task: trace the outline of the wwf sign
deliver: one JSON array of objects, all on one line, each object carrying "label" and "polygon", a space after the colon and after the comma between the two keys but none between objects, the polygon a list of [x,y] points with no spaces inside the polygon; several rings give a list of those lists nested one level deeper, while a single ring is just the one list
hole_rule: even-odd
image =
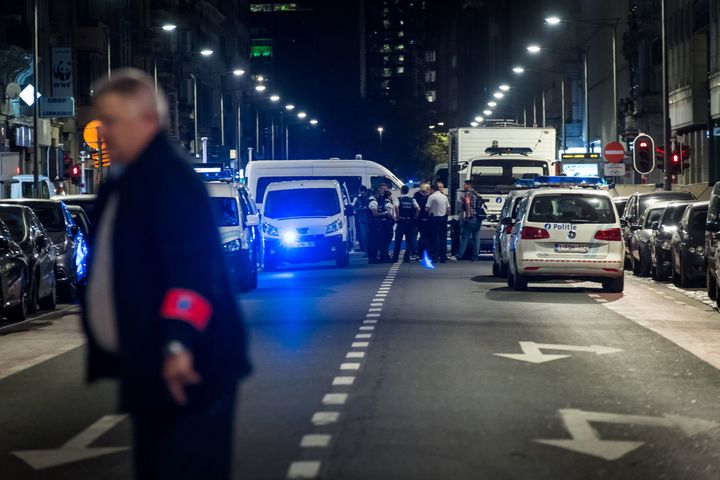
[{"label": "wwf sign", "polygon": [[73,72],[72,49],[67,47],[52,48],[52,95],[55,97],[74,97],[73,86]]}]

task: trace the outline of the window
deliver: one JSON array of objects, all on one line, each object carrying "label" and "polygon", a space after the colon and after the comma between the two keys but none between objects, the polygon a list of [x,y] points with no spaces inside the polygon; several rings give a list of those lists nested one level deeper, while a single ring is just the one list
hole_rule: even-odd
[{"label": "window", "polygon": [[405,55],[398,55],[397,59],[398,63],[404,63],[405,61]]},{"label": "window", "polygon": [[359,176],[287,176],[285,177],[262,177],[258,179],[256,195],[254,198],[263,199],[267,188],[271,183],[287,181],[308,180],[337,180],[341,185],[345,185],[348,191],[359,191],[359,188],[362,183],[362,178]]},{"label": "window", "polygon": [[518,179],[527,178],[534,178],[535,176],[548,174],[548,169],[547,162],[535,160],[525,160],[505,159],[507,160],[474,161],[470,168],[471,179],[476,187],[496,187],[499,185],[514,185]]},{"label": "window", "polygon": [[391,48],[389,44],[383,44],[381,52],[382,51],[383,53],[387,53],[391,52]]},{"label": "window", "polygon": [[389,68],[383,68],[382,73],[382,77],[388,78],[386,77],[391,77],[392,73],[392,70]]},{"label": "window", "polygon": [[426,83],[432,83],[436,82],[437,78],[437,74],[435,70],[430,70],[425,73],[425,79]]},{"label": "window", "polygon": [[430,50],[425,52],[425,61],[428,62],[435,62],[436,60],[436,53],[434,50]]},{"label": "window", "polygon": [[[583,194],[559,194],[555,195],[540,195],[535,197],[530,208],[529,222],[554,223],[595,223],[600,224],[615,223],[615,213],[610,199],[606,197]],[[659,216],[662,210],[657,210]]]},{"label": "window", "polygon": [[689,228],[691,234],[699,236],[703,236],[705,232],[705,229],[707,217],[707,210],[698,210],[693,213],[690,223]]},{"label": "window", "polygon": [[265,216],[272,219],[326,217],[340,213],[340,205],[338,195],[336,189],[326,188],[308,188],[310,189],[292,190],[277,190],[268,192],[265,204]]},{"label": "window", "polygon": [[404,66],[400,66],[396,68],[396,73],[399,74],[404,74],[405,72],[405,68]]},{"label": "window", "polygon": [[277,3],[273,5],[273,11],[278,12],[293,11],[297,11],[298,7],[296,3]]},{"label": "window", "polygon": [[264,3],[262,4],[251,4],[250,7],[250,11],[253,12],[271,12],[272,10],[272,4],[268,3]]},{"label": "window", "polygon": [[429,103],[434,103],[437,99],[437,94],[435,90],[431,90],[426,92],[426,98]]},{"label": "window", "polygon": [[644,228],[651,229],[653,222],[659,222],[662,216],[663,210],[662,208],[655,208],[649,210],[645,216]]},{"label": "window", "polygon": [[31,205],[31,207],[47,230],[51,232],[62,232],[66,231],[66,227],[62,210],[60,206],[52,205]]},{"label": "window", "polygon": [[213,212],[213,216],[218,227],[222,227],[239,226],[239,215],[237,203],[233,197],[210,197],[211,208]]},{"label": "window", "polygon": [[0,218],[10,231],[12,237],[16,242],[20,243],[25,240],[27,228],[26,230],[25,223],[22,212],[18,209],[14,209],[10,210],[6,210],[0,211]]},{"label": "window", "polygon": [[406,50],[404,44],[398,44],[397,46],[396,44],[395,50],[400,51]]}]

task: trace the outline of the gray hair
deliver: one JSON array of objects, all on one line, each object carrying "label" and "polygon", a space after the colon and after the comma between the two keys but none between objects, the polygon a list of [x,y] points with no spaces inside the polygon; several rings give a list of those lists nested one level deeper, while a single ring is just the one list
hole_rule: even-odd
[{"label": "gray hair", "polygon": [[156,113],[159,125],[161,129],[167,129],[169,125],[169,118],[168,103],[165,95],[158,85],[156,90],[154,79],[141,70],[132,68],[126,68],[113,71],[110,79],[105,78],[97,82],[93,87],[93,98],[97,101],[101,97],[108,94],[117,94],[123,97],[137,97],[147,105],[153,105],[152,110]]}]

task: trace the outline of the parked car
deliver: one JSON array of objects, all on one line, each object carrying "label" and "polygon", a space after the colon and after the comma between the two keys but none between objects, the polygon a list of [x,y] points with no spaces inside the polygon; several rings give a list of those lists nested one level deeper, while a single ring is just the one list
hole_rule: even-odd
[{"label": "parked car", "polygon": [[2,312],[9,320],[14,322],[23,320],[27,317],[28,309],[29,272],[27,259],[22,249],[14,240],[7,226],[0,220],[0,305],[2,305]]},{"label": "parked car", "polygon": [[26,258],[28,269],[28,294],[27,309],[29,313],[35,313],[39,308],[53,310],[56,306],[56,279],[55,275],[56,261],[55,249],[47,231],[33,211],[27,206],[0,204],[0,219],[6,226],[12,238],[21,248]]},{"label": "parked car", "polygon": [[706,276],[706,286],[707,292],[710,298],[718,301],[718,274],[717,270],[720,263],[717,258],[720,253],[720,181],[713,186],[708,207],[705,238]]},{"label": "parked car", "polygon": [[508,258],[509,244],[513,226],[517,218],[518,206],[523,196],[528,190],[516,190],[510,192],[505,200],[504,204],[499,216],[499,221],[493,241],[493,276],[503,277],[507,277],[508,267]]},{"label": "parked car", "polygon": [[671,273],[671,241],[673,233],[676,229],[687,207],[691,202],[683,201],[678,202],[669,202],[663,212],[657,225],[653,225],[653,232],[650,244],[651,272],[651,276],[656,280],[665,280]]},{"label": "parked car", "polygon": [[635,193],[629,197],[622,216],[621,221],[623,232],[623,237],[626,247],[626,268],[632,265],[632,249],[630,243],[633,233],[633,226],[638,227],[645,211],[649,206],[664,202],[686,200],[691,201],[696,199],[691,193],[683,191],[657,191],[649,193]]},{"label": "parked car", "polygon": [[85,212],[88,218],[93,218],[94,208],[97,198],[96,194],[77,194],[75,195],[61,195],[53,196],[52,199],[62,201],[65,205],[69,206],[73,205],[81,207]]},{"label": "parked car", "polygon": [[86,281],[86,268],[87,246],[85,238],[79,227],[75,224],[69,211],[64,203],[56,200],[28,199],[15,199],[2,202],[24,205],[30,207],[38,217],[45,228],[55,248],[57,260],[56,267],[56,279],[60,298],[67,302],[76,299],[78,287]]},{"label": "parked car", "polygon": [[262,227],[262,217],[254,198],[249,191],[243,184],[238,187],[238,191],[240,198],[240,202],[241,208],[246,218],[252,215],[258,217],[258,225],[250,227],[251,234],[253,238],[253,242],[255,250],[255,257],[258,263],[258,267],[262,267],[262,263],[264,258],[264,235]]},{"label": "parked car", "polygon": [[210,197],[210,202],[220,234],[226,261],[234,285],[243,293],[257,288],[259,260],[255,257],[256,251],[252,228],[259,224],[259,217],[255,215],[246,215],[242,211],[239,192],[234,184],[226,182],[210,182],[205,184]]},{"label": "parked car", "polygon": [[87,214],[85,210],[81,207],[77,205],[66,205],[67,208],[74,222],[78,226],[85,237],[89,234],[90,222]]},{"label": "parked car", "polygon": [[653,227],[657,225],[665,208],[666,204],[658,204],[646,209],[639,222],[631,227],[632,235],[630,239],[631,257],[631,262],[633,273],[637,276],[646,277],[650,275],[651,262],[650,255],[650,246],[654,232]]},{"label": "parked car", "polygon": [[613,199],[613,203],[614,203],[617,211],[621,218],[623,217],[626,205],[629,197],[614,197]]},{"label": "parked car", "polygon": [[705,231],[709,202],[696,202],[687,206],[681,219],[672,235],[671,244],[671,271],[673,282],[676,286],[687,287],[695,283],[701,283],[705,278],[706,261],[705,256]]}]

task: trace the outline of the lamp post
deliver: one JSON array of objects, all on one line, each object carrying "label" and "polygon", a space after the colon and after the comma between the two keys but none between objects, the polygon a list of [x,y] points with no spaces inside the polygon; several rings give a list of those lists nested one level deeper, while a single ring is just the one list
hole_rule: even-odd
[{"label": "lamp post", "polygon": [[[122,35],[119,33],[112,33],[108,31],[106,42],[106,53],[107,75],[109,80],[111,77],[112,66],[111,45],[111,40]],[[165,32],[170,33],[175,31],[177,26],[171,23],[165,23],[158,27],[150,27],[143,30],[136,30],[130,33],[137,33],[145,31],[152,31],[158,28]],[[156,93],[158,89],[157,66],[157,58],[153,54],[153,75]]]},{"label": "lamp post", "polygon": [[[566,111],[565,102],[566,76],[565,71],[536,69],[527,69],[521,66],[516,66],[512,69],[515,74],[520,75],[527,71],[530,72],[547,73],[560,75],[561,79],[561,135],[562,149],[567,150],[566,125]],[[545,126],[545,120],[546,116],[545,107],[545,94],[543,89],[543,126]],[[526,125],[526,110],[524,113],[524,122]]]},{"label": "lamp post", "polygon": [[[577,54],[578,52],[582,53],[583,73],[584,106],[585,128],[585,139],[586,149],[589,150],[590,146],[590,129],[589,106],[589,89],[588,66],[588,57],[585,49],[564,49],[541,47],[537,45],[530,45],[526,48],[529,53],[534,55],[539,53],[543,50],[555,51],[569,53]],[[564,104],[564,80],[563,83],[562,88],[563,102]],[[563,142],[565,145],[565,138]]]},{"label": "lamp post", "polygon": [[40,88],[39,83],[39,74],[38,70],[39,58],[39,49],[38,0],[33,0],[33,37],[32,41],[33,51],[33,57],[32,61],[33,67],[33,81],[34,85],[32,93],[33,97],[33,186],[35,197],[40,199],[39,184],[39,161],[40,151],[38,130],[39,108],[38,92]]},{"label": "lamp post", "polygon": [[[610,19],[590,19],[586,20],[578,19],[564,19],[557,16],[550,16],[545,19],[546,25],[555,26],[563,22],[591,25],[599,27],[610,28],[612,31],[611,48],[612,62],[612,72],[613,112],[614,118],[612,123],[613,127],[613,141],[617,141],[618,137],[618,89],[617,66],[617,27],[620,20],[616,18]],[[584,70],[587,71],[587,56],[585,53],[584,64]],[[664,9],[664,2],[662,7]]]}]

